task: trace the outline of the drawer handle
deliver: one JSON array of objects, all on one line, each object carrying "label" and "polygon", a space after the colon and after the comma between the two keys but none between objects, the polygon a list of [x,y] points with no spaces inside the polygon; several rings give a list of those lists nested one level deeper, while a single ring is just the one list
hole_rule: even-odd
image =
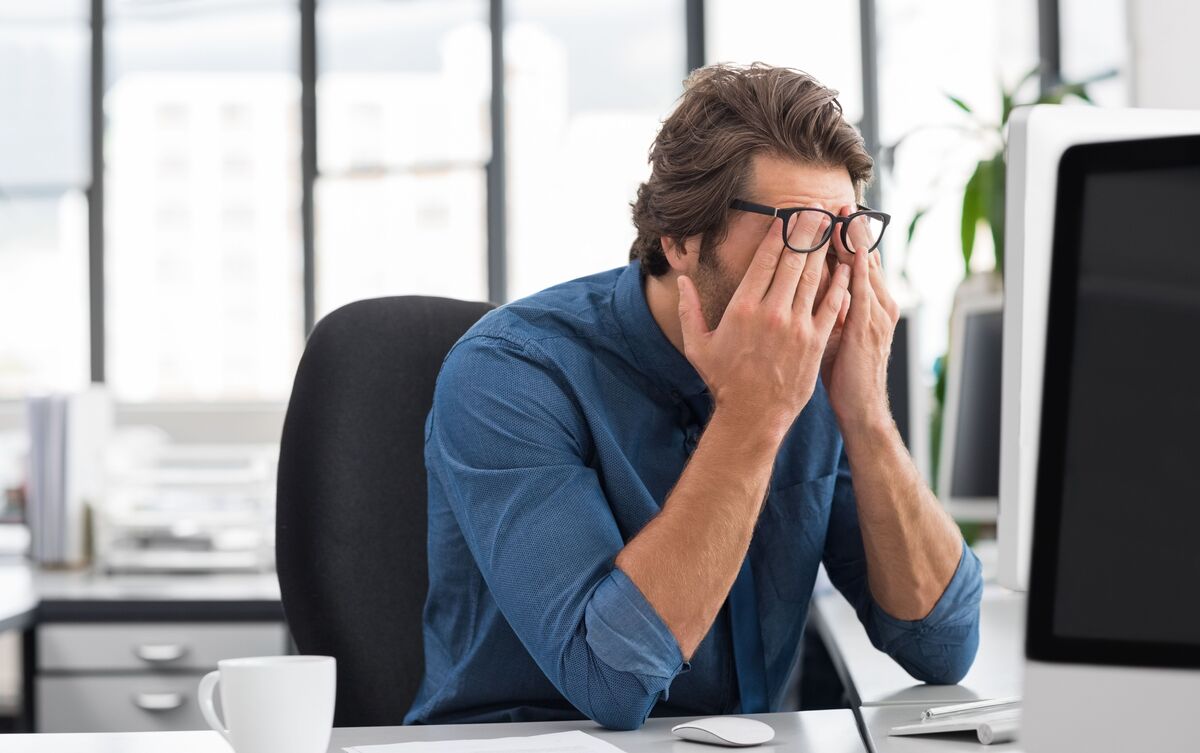
[{"label": "drawer handle", "polygon": [[137,646],[134,650],[137,657],[149,663],[162,663],[174,661],[183,657],[187,652],[187,647],[179,644],[151,644]]},{"label": "drawer handle", "polygon": [[133,703],[142,710],[155,712],[175,710],[182,706],[184,699],[183,694],[167,692],[168,693],[138,693],[133,698]]}]

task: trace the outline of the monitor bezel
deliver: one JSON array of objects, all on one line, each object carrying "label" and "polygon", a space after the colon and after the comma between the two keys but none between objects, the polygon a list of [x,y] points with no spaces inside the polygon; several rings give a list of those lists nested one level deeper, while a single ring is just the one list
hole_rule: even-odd
[{"label": "monitor bezel", "polygon": [[[1033,660],[1066,663],[1145,667],[1200,668],[1200,645],[1085,638],[1059,635],[1054,632],[1054,607],[1056,595],[1065,457],[1065,441],[1078,289],[1084,183],[1088,176],[1105,172],[1120,172],[1200,164],[1200,134],[1077,144],[1064,150],[1059,165],[1051,263],[1039,453],[1035,487],[1034,524],[1028,598],[1026,656]],[[1036,577],[1040,572],[1054,577]]]},{"label": "monitor bezel", "polygon": [[1003,295],[1001,290],[988,288],[963,295],[956,300],[950,324],[950,338],[944,367],[946,371],[946,389],[941,420],[941,434],[938,462],[938,473],[935,483],[939,500],[950,515],[959,522],[995,523],[998,515],[999,495],[991,496],[957,496],[953,494],[954,473],[956,469],[962,395],[968,319],[975,315],[1003,314]]}]

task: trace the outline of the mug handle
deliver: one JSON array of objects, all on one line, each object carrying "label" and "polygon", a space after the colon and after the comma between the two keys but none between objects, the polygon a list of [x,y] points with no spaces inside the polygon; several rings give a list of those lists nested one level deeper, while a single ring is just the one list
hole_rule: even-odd
[{"label": "mug handle", "polygon": [[198,693],[198,701],[203,717],[213,730],[219,732],[232,746],[232,740],[228,731],[215,710],[213,695],[220,678],[220,671],[211,671],[203,677],[199,684]]}]

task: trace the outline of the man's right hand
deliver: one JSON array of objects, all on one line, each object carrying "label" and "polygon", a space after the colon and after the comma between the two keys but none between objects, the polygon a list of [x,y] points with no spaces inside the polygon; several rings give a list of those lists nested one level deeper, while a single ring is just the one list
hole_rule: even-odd
[{"label": "man's right hand", "polygon": [[[787,250],[782,242],[781,219],[774,219],[716,329],[709,332],[694,282],[686,276],[679,277],[679,313],[684,343],[684,353],[706,383],[714,399],[714,410],[745,420],[748,424],[772,432],[780,441],[812,395],[826,344],[847,295],[850,267],[841,263],[821,299],[817,301],[829,245],[805,255]],[[826,219],[807,222],[797,221],[790,234],[794,245],[807,248],[824,232]]]}]

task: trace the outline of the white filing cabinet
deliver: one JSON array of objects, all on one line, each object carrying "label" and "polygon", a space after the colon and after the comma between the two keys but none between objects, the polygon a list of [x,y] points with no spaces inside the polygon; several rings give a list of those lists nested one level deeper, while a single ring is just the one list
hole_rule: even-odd
[{"label": "white filing cabinet", "polygon": [[198,709],[196,691],[200,679],[224,658],[287,654],[291,649],[274,574],[102,575],[86,572],[41,572],[33,573],[38,602],[35,615],[24,634],[24,728],[39,732],[109,732],[207,729]]},{"label": "white filing cabinet", "polygon": [[283,625],[277,622],[231,623],[80,623],[40,625],[36,642],[35,725],[38,732],[101,732],[206,729],[196,701],[197,682],[223,658],[285,654],[288,640]]}]

